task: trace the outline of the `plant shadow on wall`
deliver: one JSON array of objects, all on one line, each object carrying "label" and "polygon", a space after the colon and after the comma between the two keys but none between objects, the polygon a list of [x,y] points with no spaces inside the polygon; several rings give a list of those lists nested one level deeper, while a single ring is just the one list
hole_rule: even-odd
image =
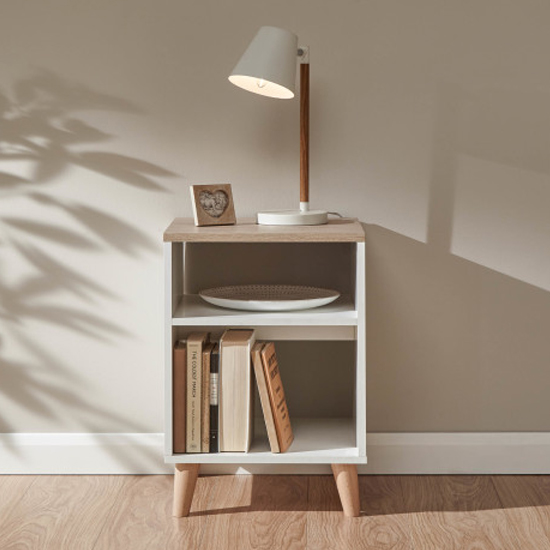
[{"label": "plant shadow on wall", "polygon": [[547,151],[550,132],[549,95],[535,91],[488,89],[465,90],[450,83],[439,88],[433,135],[433,153],[426,242],[415,240],[381,227],[367,226],[367,320],[368,406],[369,432],[493,432],[550,431],[550,402],[547,398],[550,312],[550,259],[548,255],[550,194],[550,158]]},{"label": "plant shadow on wall", "polygon": [[[89,205],[57,196],[53,184],[70,168],[79,167],[112,179],[114,185],[125,185],[142,192],[157,193],[167,190],[155,180],[176,175],[161,167],[129,156],[90,149],[90,144],[104,143],[114,137],[80,119],[78,112],[91,111],[138,114],[139,110],[126,100],[98,92],[45,71],[16,82],[9,96],[0,90],[0,191],[5,212],[11,199],[19,208],[23,197],[37,211],[55,219],[68,219],[74,222],[64,226],[32,220],[12,207],[1,220],[0,262],[0,318],[4,326],[0,343],[0,397],[40,416],[56,419],[55,404],[61,403],[75,413],[75,424],[85,426],[89,432],[104,432],[103,425],[119,425],[123,431],[143,432],[147,430],[122,414],[99,409],[78,385],[82,383],[74,369],[64,361],[61,355],[28,333],[28,324],[43,322],[67,331],[67,336],[78,335],[104,343],[130,336],[123,328],[108,320],[106,315],[96,314],[89,307],[94,301],[105,300],[115,302],[119,299],[113,292],[77,268],[68,265],[47,251],[50,244],[66,250],[97,252],[111,248],[122,254],[137,258],[159,252],[155,242],[137,227]],[[28,361],[14,360],[6,351],[6,337],[27,351]],[[25,266],[26,275],[9,278],[9,257]],[[14,430],[8,418],[0,416],[0,431],[9,432]],[[77,305],[58,305],[60,291]],[[78,307],[79,300],[85,307]]]}]

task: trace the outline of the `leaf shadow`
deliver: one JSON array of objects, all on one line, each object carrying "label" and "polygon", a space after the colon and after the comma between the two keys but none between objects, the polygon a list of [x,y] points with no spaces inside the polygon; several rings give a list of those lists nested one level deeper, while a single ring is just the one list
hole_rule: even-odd
[{"label": "leaf shadow", "polygon": [[[9,392],[4,385],[0,385],[0,395],[5,399],[24,406],[32,414],[65,421],[56,409],[57,403],[62,402],[73,410],[78,411],[74,419],[77,423],[84,424],[93,438],[97,433],[98,443],[102,443],[101,436],[104,431],[103,426],[105,422],[119,426],[121,430],[142,433],[147,431],[145,427],[131,418],[113,410],[104,410],[93,402],[93,397],[72,389],[83,384],[83,379],[65,363],[60,355],[52,353],[44,346],[40,345],[32,338],[20,334],[16,337],[26,348],[35,361],[30,363],[7,360],[0,355],[0,379],[10,378],[11,382]],[[153,448],[143,446],[133,447],[131,453],[124,453],[124,446],[111,447],[106,445],[106,450],[112,454],[122,467],[130,471],[140,471],[144,463],[153,465],[159,462],[160,454]],[[8,433],[14,431],[14,426],[7,419],[0,417],[0,432]],[[7,446],[15,454],[21,454],[17,445]],[[45,377],[37,377],[37,369],[35,363],[40,365],[40,371]],[[123,433],[120,440],[124,440]]]},{"label": "leaf shadow", "polygon": [[[131,186],[151,191],[166,192],[165,188],[156,181],[154,177],[175,177],[174,173],[162,167],[140,159],[107,151],[76,150],[75,147],[106,142],[116,137],[78,118],[76,114],[88,111],[110,111],[135,115],[143,113],[134,104],[127,100],[93,90],[86,86],[65,79],[49,71],[41,70],[32,76],[15,83],[11,97],[0,91],[0,120],[2,127],[2,138],[0,142],[0,161],[25,161],[31,163],[33,175],[31,181],[40,184],[53,181],[72,166],[79,166]],[[0,179],[0,186],[8,185],[12,187],[28,182],[6,171]]]},{"label": "leaf shadow", "polygon": [[[20,275],[10,278],[8,270],[0,269],[0,319],[4,325],[0,340],[0,396],[4,401],[26,410],[31,416],[42,417],[54,422],[64,410],[75,411],[71,421],[93,434],[105,432],[105,426],[118,426],[121,432],[148,432],[147,428],[123,413],[103,409],[82,391],[85,379],[78,374],[78,367],[65,361],[62,349],[57,349],[45,339],[34,338],[28,328],[36,323],[64,331],[68,338],[76,336],[97,344],[113,343],[132,338],[132,334],[103,311],[99,304],[120,302],[121,298],[107,286],[89,276],[84,266],[64,261],[63,249],[93,254],[110,249],[134,258],[159,254],[160,246],[138,226],[80,201],[61,198],[53,185],[72,168],[84,169],[112,180],[113,184],[139,192],[158,194],[169,192],[161,180],[175,177],[176,173],[146,160],[112,152],[108,146],[117,136],[91,124],[84,114],[89,111],[114,113],[126,116],[141,116],[144,112],[129,100],[95,90],[46,70],[38,70],[14,83],[10,91],[0,90],[0,193],[4,200],[25,198],[45,216],[31,217],[23,211],[5,208],[6,215],[0,216],[1,247],[0,265],[9,265],[16,256]],[[130,468],[146,461],[152,464],[160,459],[155,448],[143,449],[144,457],[135,456],[135,447],[131,457],[117,451],[116,459]],[[0,410],[0,431],[9,432],[16,430],[16,423]],[[6,344],[13,342],[26,352],[25,359],[12,357]],[[45,245],[54,245],[62,252],[55,254]],[[59,301],[59,293],[71,300]]]}]

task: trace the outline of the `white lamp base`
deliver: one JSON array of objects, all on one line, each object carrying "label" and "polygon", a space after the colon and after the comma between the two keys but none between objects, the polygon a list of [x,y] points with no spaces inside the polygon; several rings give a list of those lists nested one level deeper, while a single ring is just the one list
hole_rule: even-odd
[{"label": "white lamp base", "polygon": [[314,210],[303,211],[295,210],[284,210],[280,211],[257,212],[257,223],[261,225],[320,225],[328,223],[328,214],[326,211]]}]

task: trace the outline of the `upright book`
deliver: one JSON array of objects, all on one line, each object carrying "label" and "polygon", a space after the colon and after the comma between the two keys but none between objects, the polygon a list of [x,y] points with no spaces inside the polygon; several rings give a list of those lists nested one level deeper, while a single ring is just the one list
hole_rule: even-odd
[{"label": "upright book", "polygon": [[201,452],[208,453],[210,444],[210,372],[211,354],[214,347],[214,343],[207,343],[202,350],[202,373],[201,422],[201,437],[202,441],[201,446]]},{"label": "upright book", "polygon": [[[268,435],[272,452],[278,452],[273,449],[278,446],[280,452],[285,452],[290,446],[294,439],[293,431],[291,426],[287,403],[284,391],[274,344],[273,342],[268,342],[263,346],[259,352],[263,373],[263,382],[265,382],[265,387],[264,389],[258,380],[258,386],[265,418],[267,424],[270,414],[266,415],[265,396],[262,399],[262,391],[267,390],[272,417],[277,439],[277,446],[272,441],[272,437],[268,426]],[[255,363],[255,371],[258,379],[262,380],[257,374],[259,369]]]},{"label": "upright book", "polygon": [[209,453],[215,453],[219,452],[219,383],[218,379],[219,373],[219,344],[216,343],[211,353],[210,360],[210,428]]},{"label": "upright book", "polygon": [[252,441],[253,423],[253,397],[251,351],[255,338],[254,329],[230,329],[225,331],[220,340],[220,351],[219,410],[220,452],[248,452]]},{"label": "upright book", "polygon": [[209,333],[205,332],[197,332],[188,336],[187,341],[187,416],[186,429],[187,427],[186,439],[187,453],[200,453],[202,450],[202,435],[201,431],[202,417],[202,351],[209,338]]},{"label": "upright book", "polygon": [[186,367],[187,359],[186,352],[187,352],[185,340],[178,340],[174,346],[173,355],[172,388],[173,408],[172,406],[173,416],[172,420],[173,432],[173,453],[186,453],[186,412],[187,382]]}]

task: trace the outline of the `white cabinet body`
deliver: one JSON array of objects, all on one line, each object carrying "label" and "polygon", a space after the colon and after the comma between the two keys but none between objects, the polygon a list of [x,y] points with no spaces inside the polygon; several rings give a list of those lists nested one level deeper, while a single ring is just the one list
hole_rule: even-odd
[{"label": "white cabinet body", "polygon": [[[357,221],[338,220],[323,226],[299,227],[278,227],[260,226],[250,222],[233,226],[195,227],[190,220],[176,219],[165,232],[164,239],[166,297],[165,444],[165,461],[169,463],[236,464],[366,464],[366,368],[365,327],[365,246],[363,229]],[[265,432],[258,429],[250,453],[176,454],[172,448],[172,352],[175,341],[197,330],[209,330],[216,339],[226,328],[254,327],[258,339],[280,341],[292,340],[315,341],[350,341],[354,343],[353,414],[343,417],[328,417],[316,414],[295,418],[289,401],[295,440],[287,453],[271,454]],[[275,282],[326,287],[326,282],[342,296],[331,304],[318,308],[287,312],[253,312],[224,309],[206,303],[198,295],[198,290],[206,287],[226,285]],[[293,392],[283,377],[287,394]],[[285,280],[264,280],[271,277],[283,277]],[[291,368],[300,369],[299,362]],[[336,377],[339,366],[334,364]]]}]

